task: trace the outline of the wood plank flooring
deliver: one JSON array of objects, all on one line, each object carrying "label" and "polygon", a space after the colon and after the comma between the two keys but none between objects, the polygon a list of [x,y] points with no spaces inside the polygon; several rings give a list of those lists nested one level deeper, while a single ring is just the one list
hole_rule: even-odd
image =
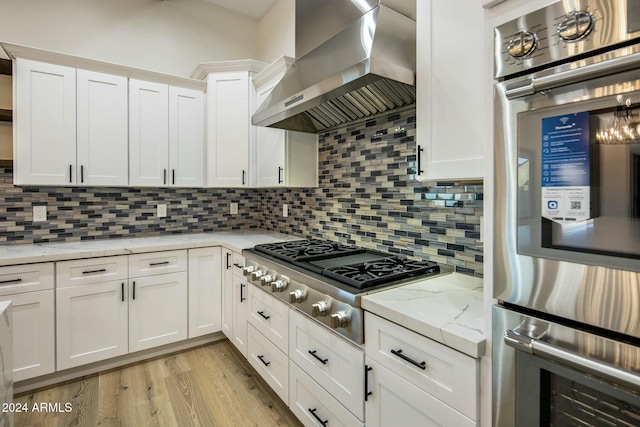
[{"label": "wood plank flooring", "polygon": [[[213,344],[100,373],[55,386],[16,396],[13,402],[28,405],[28,413],[14,413],[14,427],[154,427],[295,426],[303,426],[228,340],[224,340]],[[32,412],[33,404],[48,403],[60,403],[61,412]],[[72,404],[71,412],[64,412],[64,405],[68,402]]]}]

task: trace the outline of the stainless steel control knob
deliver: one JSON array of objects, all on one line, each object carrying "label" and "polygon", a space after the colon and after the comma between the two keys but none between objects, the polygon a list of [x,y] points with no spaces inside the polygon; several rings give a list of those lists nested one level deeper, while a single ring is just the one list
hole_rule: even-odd
[{"label": "stainless steel control knob", "polygon": [[272,281],[271,284],[271,291],[274,292],[281,292],[287,287],[288,283],[287,281],[283,280],[279,279],[281,280]]},{"label": "stainless steel control knob", "polygon": [[313,304],[312,305],[312,315],[313,317],[326,316],[330,308],[330,306],[329,302],[325,301],[320,301],[320,302]]},{"label": "stainless steel control knob", "polygon": [[341,310],[335,313],[330,316],[330,326],[334,329],[346,327],[349,321],[349,313]]},{"label": "stainless steel control knob", "polygon": [[256,270],[250,273],[250,280],[256,280],[262,277],[264,273],[263,271],[259,270],[256,269]]},{"label": "stainless steel control knob", "polygon": [[290,303],[300,303],[304,301],[305,296],[305,292],[302,290],[295,290],[295,291],[289,293],[290,296],[289,301],[290,299]]},{"label": "stainless steel control knob", "polygon": [[255,271],[256,267],[252,266],[248,266],[243,268],[243,274],[244,276],[248,276],[253,272]]},{"label": "stainless steel control knob", "polygon": [[260,281],[262,286],[266,286],[270,284],[275,278],[273,275],[268,274],[261,277],[260,276]]}]

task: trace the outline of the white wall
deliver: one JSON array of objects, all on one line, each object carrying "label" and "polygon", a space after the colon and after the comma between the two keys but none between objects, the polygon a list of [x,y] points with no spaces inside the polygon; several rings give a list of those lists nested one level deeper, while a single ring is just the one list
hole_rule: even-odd
[{"label": "white wall", "polygon": [[269,63],[284,55],[286,56],[295,57],[295,0],[279,0],[267,13],[260,21],[258,28],[258,38],[259,60]]},{"label": "white wall", "polygon": [[258,58],[258,20],[226,10],[201,0],[2,0],[0,7],[0,41],[40,48],[159,72],[188,77],[199,63],[220,60]]}]

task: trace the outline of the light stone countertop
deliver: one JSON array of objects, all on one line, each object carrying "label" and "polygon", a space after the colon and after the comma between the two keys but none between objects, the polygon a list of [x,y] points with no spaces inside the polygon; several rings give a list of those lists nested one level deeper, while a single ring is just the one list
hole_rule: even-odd
[{"label": "light stone countertop", "polygon": [[194,248],[220,245],[237,252],[260,244],[286,240],[296,240],[301,238],[283,234],[257,230],[251,231],[235,231],[182,234],[148,237],[119,238],[73,242],[4,245],[0,247],[0,266],[45,262],[140,253],[168,250],[189,249]]},{"label": "light stone countertop", "polygon": [[483,286],[482,279],[456,273],[452,273],[375,293],[362,297],[362,308],[370,312],[475,358],[481,358],[485,352],[485,336],[483,332]]}]

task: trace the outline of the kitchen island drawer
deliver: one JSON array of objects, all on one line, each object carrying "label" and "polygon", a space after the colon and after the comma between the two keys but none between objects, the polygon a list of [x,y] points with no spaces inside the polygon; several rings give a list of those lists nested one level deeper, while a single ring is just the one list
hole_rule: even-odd
[{"label": "kitchen island drawer", "polygon": [[310,426],[319,427],[323,426],[342,427],[363,427],[364,424],[360,421],[299,367],[294,362],[290,362],[289,408],[305,426]]},{"label": "kitchen island drawer", "polygon": [[363,390],[364,374],[364,353],[362,349],[348,342],[339,335],[300,313],[292,308],[290,315],[289,347],[291,360],[292,360],[356,416],[359,420],[364,420],[364,394]]},{"label": "kitchen island drawer", "polygon": [[188,266],[188,261],[187,250],[178,250],[174,251],[166,251],[129,255],[129,277],[131,278],[163,274],[186,271]]},{"label": "kitchen island drawer", "polygon": [[118,280],[126,280],[127,276],[127,256],[115,256],[111,257],[93,258],[56,262],[56,287],[61,288]]},{"label": "kitchen island drawer", "polygon": [[377,362],[411,383],[474,420],[478,418],[478,401],[477,396],[479,392],[478,361],[466,355],[370,313],[365,311],[365,349],[367,357]]},{"label": "kitchen island drawer", "polygon": [[289,317],[289,308],[286,304],[254,285],[250,284],[248,287],[248,308],[249,312],[248,321],[283,352],[288,355]]},{"label": "kitchen island drawer", "polygon": [[248,325],[247,352],[248,361],[285,403],[288,403],[289,379],[289,358],[257,330],[252,325]]},{"label": "kitchen island drawer", "polygon": [[42,263],[0,267],[0,296],[10,295],[20,293],[46,290],[54,288],[54,263]]}]

